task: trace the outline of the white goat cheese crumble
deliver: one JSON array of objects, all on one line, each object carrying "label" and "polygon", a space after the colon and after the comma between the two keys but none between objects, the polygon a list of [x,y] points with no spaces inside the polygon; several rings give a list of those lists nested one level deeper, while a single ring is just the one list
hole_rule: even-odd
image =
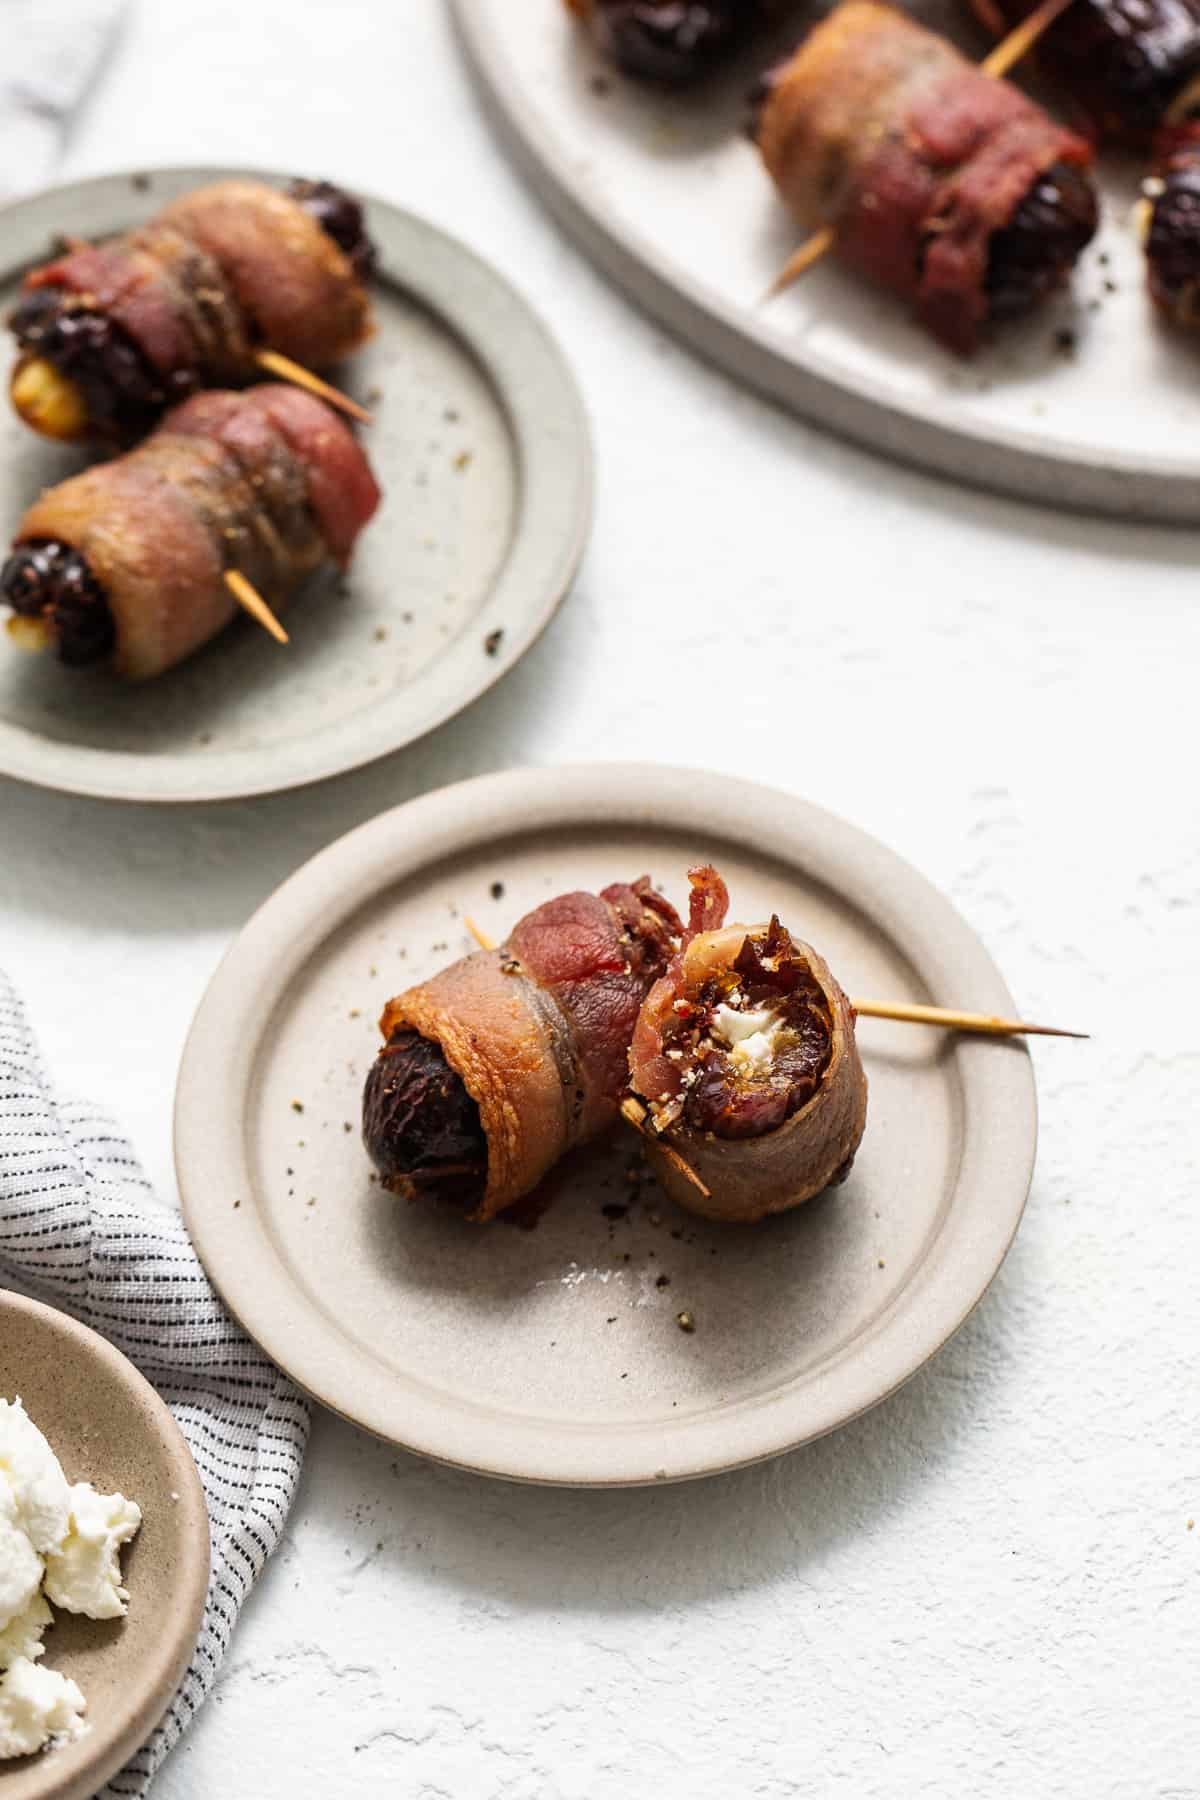
[{"label": "white goat cheese crumble", "polygon": [[737,1011],[724,1003],[715,1009],[710,1031],[730,1047],[731,1060],[747,1073],[759,1074],[768,1070],[775,1053],[775,1040],[783,1023],[772,1008]]},{"label": "white goat cheese crumble", "polygon": [[120,1494],[102,1495],[86,1482],[69,1486],[56,1454],[17,1400],[0,1400],[0,1760],[25,1756],[75,1740],[89,1729],[82,1718],[87,1703],[75,1681],[37,1664],[44,1648],[41,1637],[54,1618],[45,1597],[62,1609],[97,1619],[112,1619],[126,1613],[128,1594],[121,1581],[120,1551],[142,1524],[140,1507]]}]

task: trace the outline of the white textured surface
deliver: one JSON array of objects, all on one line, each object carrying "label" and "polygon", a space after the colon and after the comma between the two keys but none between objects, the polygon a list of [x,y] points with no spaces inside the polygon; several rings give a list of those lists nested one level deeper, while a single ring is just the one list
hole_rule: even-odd
[{"label": "white textured surface", "polygon": [[[747,397],[660,338],[581,264],[504,165],[462,73],[437,0],[346,0],[324,20],[278,0],[142,3],[70,148],[67,173],[170,160],[267,160],[370,185],[465,235],[538,300],[577,365],[595,419],[602,477],[596,537],[577,595],[523,666],[465,717],[401,758],[312,794],[168,817],[0,787],[0,946],[62,1078],[117,1111],[169,1193],[169,1112],[175,1064],[190,1014],[230,934],[281,877],[336,834],[414,791],[498,765],[621,755],[695,761],[792,786],[877,832],[949,890],[988,942],[1027,1011],[1096,1030],[1092,1044],[1038,1046],[1043,1146],[1027,1221],[996,1287],[958,1340],[899,1397],[836,1437],[774,1466],[687,1489],[593,1496],[509,1489],[423,1467],[322,1418],[287,1543],[247,1611],[215,1698],[158,1783],[163,1800],[400,1795],[410,1800],[628,1800],[631,1795],[953,1800],[1195,1800],[1200,1793],[1200,1708],[1196,1650],[1200,1508],[1197,1151],[1200,835],[1194,776],[1200,629],[1196,535],[1122,527],[989,500],[873,461]],[[736,736],[714,703],[732,684],[748,697]]]}]

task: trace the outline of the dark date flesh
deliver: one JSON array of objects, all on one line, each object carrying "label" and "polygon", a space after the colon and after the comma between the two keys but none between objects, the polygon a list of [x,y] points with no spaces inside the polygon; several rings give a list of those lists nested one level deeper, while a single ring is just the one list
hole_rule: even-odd
[{"label": "dark date flesh", "polygon": [[361,202],[347,191],[328,181],[297,178],[288,185],[287,193],[301,204],[346,254],[360,280],[367,281],[374,275],[377,262],[376,246],[367,232],[364,209]]},{"label": "dark date flesh", "polygon": [[[30,291],[20,299],[7,321],[23,353],[45,359],[78,387],[84,397],[91,434],[127,445],[146,435],[166,409],[184,400],[202,384],[199,370],[183,369],[161,376],[129,334],[108,315],[82,297],[53,288]],[[347,254],[361,280],[369,277],[375,265],[375,248],[366,230],[362,206],[355,198],[329,182],[295,180],[287,190]]]},{"label": "dark date flesh", "polygon": [[[804,958],[794,950],[790,935],[775,916],[764,936],[747,937],[730,971],[705,983],[667,1041],[668,1049],[682,1049],[687,1071],[682,1117],[695,1129],[729,1139],[754,1138],[776,1130],[814,1097],[832,1056],[832,1020],[827,1003]],[[731,995],[737,995],[736,1011],[770,1008],[782,1024],[770,1066],[763,1072],[747,1072],[710,1032],[716,1007],[732,1003]]]},{"label": "dark date flesh", "polygon": [[439,1044],[403,1027],[392,1035],[369,1072],[363,1099],[363,1143],[385,1187],[410,1199],[427,1193],[467,1207],[477,1205],[483,1194],[487,1171],[487,1145],[476,1106],[458,1074],[450,1068]]},{"label": "dark date flesh", "polygon": [[195,371],[179,370],[164,378],[155,369],[131,337],[104,312],[81,297],[50,287],[24,293],[7,320],[23,354],[44,359],[81,391],[86,406],[91,434],[125,444],[147,434],[167,407],[186,399],[199,385]]},{"label": "dark date flesh", "polygon": [[699,80],[709,73],[767,17],[772,0],[592,0],[593,32],[624,74],[663,86],[682,87]]},{"label": "dark date flesh", "polygon": [[71,667],[86,667],[106,660],[115,646],[115,626],[106,595],[82,556],[59,541],[20,546],[0,568],[0,600],[8,604],[19,617],[42,619],[54,629],[59,660]]},{"label": "dark date flesh", "polygon": [[1082,170],[1059,162],[1038,179],[1019,204],[1008,225],[992,234],[985,281],[989,320],[1002,321],[1023,315],[1065,281],[1078,257],[1094,235],[1097,224],[1096,194]]}]

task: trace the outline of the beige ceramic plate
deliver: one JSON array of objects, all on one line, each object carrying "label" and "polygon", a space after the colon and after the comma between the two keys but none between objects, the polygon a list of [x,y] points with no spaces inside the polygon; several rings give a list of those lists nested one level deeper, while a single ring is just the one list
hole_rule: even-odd
[{"label": "beige ceramic plate", "polygon": [[[987,953],[949,904],[888,850],[832,816],[777,792],[696,772],[616,765],[508,773],[454,786],[386,814],[331,846],[286,883],[247,925],[209,987],[185,1051],[177,1098],[176,1157],[186,1216],[205,1266],[237,1316],[277,1361],[322,1402],[383,1437],[451,1463],[522,1480],[610,1486],[698,1476],[766,1457],[824,1433],[888,1395],[938,1349],[972,1309],[998,1268],[1020,1219],[1035,1156],[1035,1099],[1029,1056],[1018,1043],[957,1040],[921,1029],[863,1020],[859,1034],[872,1091],[867,1134],[849,1183],[792,1214],[752,1228],[719,1228],[675,1212],[638,1173],[637,1141],[626,1134],[558,1173],[556,1202],[535,1230],[474,1226],[396,1201],[371,1182],[358,1131],[361,1084],[379,1043],[374,1022],[388,996],[471,948],[465,913],[497,937],[530,906],[564,890],[650,874],[680,903],[689,862],[712,857],[727,876],[738,917],[758,920],[774,909],[823,950],[848,991],[1012,1013],[1013,1002]],[[697,1328],[685,1335],[675,1319],[686,1308]]]},{"label": "beige ceramic plate", "polygon": [[[524,300],[489,266],[435,227],[382,201],[370,200],[367,221],[380,249],[376,338],[334,378],[373,409],[375,421],[363,437],[385,495],[344,580],[327,571],[312,578],[287,611],[292,643],[283,650],[248,621],[238,621],[202,652],[150,684],[130,686],[103,672],[65,670],[53,660],[22,657],[0,636],[0,772],[42,785],[101,797],[154,802],[198,802],[276,791],[323,779],[401,748],[464,708],[517,662],[537,638],[570,586],[587,535],[591,504],[591,444],[578,390],[557,345]],[[101,237],[141,222],[180,192],[238,171],[203,168],[106,177],[58,187],[0,211],[0,317],[6,312],[23,269],[45,257],[56,233]],[[34,496],[81,465],[80,454],[56,449],[20,425],[0,390],[0,552]],[[6,353],[0,349],[0,388],[7,385]]]},{"label": "beige ceramic plate", "polygon": [[203,1490],[191,1455],[168,1408],[131,1363],[107,1341],[62,1313],[11,1293],[0,1291],[0,1398],[21,1397],[31,1418],[48,1437],[70,1481],[87,1479],[104,1491],[123,1491],[143,1507],[143,1526],[121,1558],[131,1602],[125,1620],[98,1622],[59,1613],[47,1634],[45,1663],[77,1681],[88,1702],[89,1733],[72,1746],[36,1757],[0,1762],[0,1800],[88,1800],[138,1749],[163,1714],[188,1664],[203,1616],[209,1569],[209,1533]]}]

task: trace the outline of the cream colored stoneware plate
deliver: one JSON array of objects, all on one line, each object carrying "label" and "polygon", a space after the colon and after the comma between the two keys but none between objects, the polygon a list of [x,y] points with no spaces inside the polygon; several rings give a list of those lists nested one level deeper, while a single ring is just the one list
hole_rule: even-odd
[{"label": "cream colored stoneware plate", "polygon": [[107,1341],[66,1315],[9,1292],[0,1292],[0,1398],[21,1397],[31,1418],[48,1437],[70,1481],[86,1479],[105,1491],[120,1490],[142,1505],[143,1527],[121,1556],[131,1603],[125,1620],[98,1622],[59,1613],[46,1638],[45,1663],[77,1681],[88,1700],[89,1734],[70,1746],[34,1757],[0,1762],[0,1800],[87,1800],[134,1754],[162,1716],[191,1658],[203,1615],[209,1571],[209,1531],[203,1491],[192,1457],[168,1408],[136,1369]]},{"label": "cream colored stoneware plate", "polygon": [[[679,904],[689,863],[712,857],[728,878],[737,917],[759,920],[773,909],[822,949],[848,991],[1012,1013],[1013,1002],[988,955],[951,906],[905,863],[853,828],[791,796],[701,772],[617,765],[509,772],[445,789],[386,814],[334,844],[294,875],[250,921],[216,974],[191,1030],[178,1085],[175,1152],[187,1221],[206,1268],[241,1322],[319,1400],[380,1436],[445,1461],[520,1480],[601,1486],[696,1477],[769,1456],[828,1431],[886,1396],[938,1349],[972,1309],[1000,1264],[1021,1216],[1035,1156],[1035,1098],[1028,1053],[1017,1043],[961,1041],[920,1029],[863,1020],[859,1033],[872,1090],[867,1134],[849,1183],[791,1214],[752,1228],[718,1228],[673,1210],[641,1174],[637,1139],[625,1130],[558,1173],[552,1207],[532,1232],[500,1222],[484,1228],[398,1202],[373,1183],[359,1139],[360,1090],[379,1043],[375,1022],[387,997],[472,948],[464,914],[498,938],[530,906],[565,890],[651,874]],[[676,1322],[685,1308],[697,1325],[689,1335]]]},{"label": "cream colored stoneware plate", "polygon": [[[371,200],[367,220],[380,250],[376,338],[333,378],[376,415],[362,435],[384,492],[384,505],[361,538],[350,574],[315,576],[287,610],[292,643],[283,650],[247,621],[238,621],[195,658],[142,687],[20,655],[0,637],[0,772],[68,791],[136,801],[207,801],[285,789],[334,775],[404,746],[465,707],[517,662],[542,631],[570,586],[589,529],[592,479],[590,440],[577,388],[556,343],[519,295],[470,251],[429,224],[382,201]],[[101,237],[141,222],[179,192],[238,171],[202,168],[108,177],[59,187],[0,210],[0,315],[6,312],[22,271],[48,254],[57,233]],[[22,427],[0,395],[0,547],[38,490],[81,466],[80,453],[57,450]]]},{"label": "cream colored stoneware plate", "polygon": [[[458,28],[507,140],[538,191],[598,264],[654,317],[740,380],[883,453],[1051,505],[1186,523],[1200,519],[1200,378],[1195,340],[1160,327],[1149,304],[1134,210],[1144,169],[1129,158],[1106,154],[1096,172],[1104,210],[1102,228],[1081,261],[1073,287],[967,363],[941,349],[890,300],[829,261],[768,307],[760,299],[797,243],[797,233],[743,131],[747,95],[758,73],[794,44],[815,9],[789,3],[777,32],[756,43],[724,77],[686,95],[665,95],[616,78],[572,25],[562,0],[452,0]],[[978,58],[987,45],[964,21],[961,0],[913,0],[911,11]]]}]

